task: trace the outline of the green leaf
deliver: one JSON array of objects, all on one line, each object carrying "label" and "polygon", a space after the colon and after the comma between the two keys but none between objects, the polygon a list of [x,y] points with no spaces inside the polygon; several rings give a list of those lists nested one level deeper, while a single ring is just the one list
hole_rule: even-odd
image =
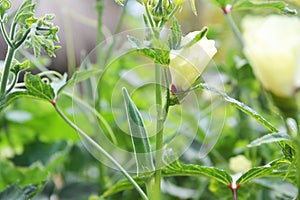
[{"label": "green leaf", "polygon": [[25,150],[24,151],[21,155],[16,156],[12,159],[15,164],[19,166],[29,166],[36,162],[40,162],[45,166],[54,161],[59,153],[64,155],[68,153],[70,149],[70,144],[64,140],[60,140],[53,143],[48,143],[37,141],[34,142],[26,145],[27,146],[24,146]]},{"label": "green leaf", "polygon": [[43,82],[39,76],[30,74],[31,73],[26,73],[25,76],[24,81],[25,79],[25,85],[27,89],[27,93],[32,96],[43,100],[51,101],[54,99],[55,95],[54,91],[50,85]]},{"label": "green leaf", "polygon": [[206,36],[207,32],[208,32],[208,28],[206,27],[205,27],[194,37],[196,38],[194,38],[189,42],[182,47],[183,48],[188,48],[190,47],[199,41],[205,36]]},{"label": "green leaf", "polygon": [[261,9],[275,9],[286,14],[293,14],[293,15],[297,14],[297,11],[294,9],[290,9],[286,3],[287,2],[281,1],[262,1],[256,2],[258,1],[242,0],[210,0],[214,3],[221,8],[225,8],[227,5],[231,5],[234,10],[242,10]]},{"label": "green leaf", "polygon": [[58,94],[67,86],[75,84],[83,81],[94,76],[98,75],[103,71],[100,69],[87,69],[89,70],[77,71],[76,71],[68,81],[58,90]]},{"label": "green leaf", "polygon": [[210,178],[215,180],[223,184],[228,185],[232,183],[232,178],[230,174],[229,174],[225,171],[224,170],[213,167],[209,167],[196,165],[186,165],[181,163],[177,160],[171,164],[166,168],[162,170],[162,174],[164,177],[181,176],[201,176]]},{"label": "green leaf", "polygon": [[115,2],[119,5],[123,6],[124,5],[124,1],[126,0],[115,0]]},{"label": "green leaf", "polygon": [[168,40],[170,49],[175,49],[175,50],[179,49],[181,44],[181,40],[182,34],[180,26],[176,18],[174,16],[173,20],[173,24],[171,28],[172,32],[171,35],[170,35]]},{"label": "green leaf", "polygon": [[129,35],[127,36],[128,40],[133,47],[137,49],[145,48],[144,44],[138,39],[136,37]]},{"label": "green leaf", "polygon": [[156,63],[164,65],[168,65],[170,62],[170,50],[168,44],[167,44],[163,41],[159,40],[155,40],[151,41],[151,46],[145,44],[133,36],[127,36],[129,41],[131,44],[137,51],[150,58]]},{"label": "green leaf", "polygon": [[60,48],[60,46],[58,46],[54,45],[53,38],[49,39],[43,35],[35,35],[31,34],[31,38],[29,42],[33,43],[28,47],[32,46],[34,51],[34,55],[37,57],[40,57],[41,49],[44,49],[47,54],[51,57],[55,57],[55,53],[53,52]]},{"label": "green leaf", "polygon": [[210,0],[221,8],[224,8],[227,4],[231,3],[231,0]]},{"label": "green leaf", "polygon": [[[276,175],[279,169],[290,164],[290,163],[288,160],[284,159],[281,159],[273,161],[272,162],[264,166],[259,167],[255,167],[249,170],[240,177],[236,182],[236,184],[244,184],[256,178],[266,177],[269,176]],[[289,173],[287,172],[287,170],[285,174]]]},{"label": "green leaf", "polygon": [[191,7],[194,14],[197,15],[196,5],[195,4],[195,0],[190,0]]},{"label": "green leaf", "polygon": [[30,185],[23,188],[21,188],[17,185],[15,184],[8,187],[3,191],[0,194],[0,200],[27,200],[31,198],[36,191],[37,189],[38,188]]},{"label": "green leaf", "polygon": [[[117,183],[116,184],[112,186],[102,194],[100,198],[106,198],[110,196],[118,193],[124,191],[132,190],[134,188],[132,184],[126,179],[127,180],[122,180]],[[134,181],[140,186],[144,184],[144,182],[140,179],[136,177],[133,177]]]},{"label": "green leaf", "polygon": [[[165,177],[187,176],[204,177],[210,178],[215,180],[222,184],[226,185],[227,186],[231,184],[232,182],[232,177],[226,171],[213,167],[208,167],[196,165],[186,165],[181,163],[177,160],[162,170],[162,176]],[[108,197],[108,196],[116,194],[116,193],[128,190],[133,189],[133,187],[131,183],[127,180],[122,180],[117,183],[111,187],[105,192],[103,194],[101,197],[104,198]],[[152,174],[146,173],[147,174],[142,174],[137,177],[133,177],[136,182],[140,185],[144,184],[143,180],[146,180],[151,177]]]},{"label": "green leaf", "polygon": [[32,3],[32,0],[25,0],[21,5],[18,10],[14,18],[14,22],[17,23],[19,23],[21,26],[22,27],[27,25],[26,19],[33,17],[34,13],[35,5],[36,4]]},{"label": "green leaf", "polygon": [[145,48],[138,51],[142,52],[141,53],[148,57],[153,59],[154,62],[160,64],[164,65],[168,65],[170,62],[170,51],[165,49],[155,48]]},{"label": "green leaf", "polygon": [[267,128],[272,132],[278,132],[278,130],[268,121],[254,110],[248,106],[241,102],[233,98],[229,97],[226,93],[219,91],[214,88],[210,87],[206,84],[201,83],[191,88],[191,90],[192,90],[200,88],[208,90],[223,97],[225,101],[229,102],[231,104],[236,107],[240,110],[247,114],[255,119]]},{"label": "green leaf", "polygon": [[240,0],[242,1],[237,1],[235,5],[234,3],[234,9],[236,10],[261,9],[268,9],[268,8],[272,9],[276,9],[284,13],[289,14],[297,14],[297,11],[295,10],[289,9],[286,3],[282,1],[270,1],[254,2],[247,0]]},{"label": "green leaf", "polygon": [[[59,41],[57,34],[59,29],[59,28],[48,21],[54,19],[55,15],[51,15],[47,14],[44,17],[36,18],[33,16],[34,12],[34,4],[31,5],[32,1],[26,1],[19,9],[14,19],[15,20],[13,24],[17,27],[14,39],[14,44],[15,48],[20,47],[25,41],[25,48],[33,48],[34,54],[37,57],[39,57],[42,49],[51,57],[55,57],[55,51],[61,47],[54,44]],[[15,25],[19,24],[19,26]]]},{"label": "green leaf", "polygon": [[141,115],[137,108],[131,99],[126,89],[124,87],[122,91],[126,109],[126,111],[131,135],[132,143],[134,148],[134,152],[136,157],[137,170],[137,174],[139,174],[139,171],[152,171],[155,169],[154,168],[150,143]]},{"label": "green leaf", "polygon": [[2,110],[16,100],[23,97],[33,98],[40,99],[35,96],[30,94],[26,91],[15,91],[17,92],[13,92],[7,95],[7,96],[0,100],[0,111]]},{"label": "green leaf", "polygon": [[265,135],[251,142],[248,146],[248,147],[252,147],[259,146],[263,144],[278,142],[283,141],[292,141],[292,139],[288,134],[281,132],[277,132],[279,133],[273,133]]},{"label": "green leaf", "polygon": [[23,71],[29,68],[30,66],[30,61],[28,60],[26,60],[23,62],[22,63],[18,61],[15,59],[14,58],[12,65],[11,70],[14,74],[17,74],[21,71]]},{"label": "green leaf", "polygon": [[8,161],[3,161],[3,159],[0,163],[1,170],[0,177],[0,190],[4,189],[8,185],[15,184],[17,181],[20,186],[25,186],[30,184],[39,185],[44,183],[47,179],[49,174],[47,170],[40,164],[42,163],[37,162],[33,164],[29,167],[19,167],[15,166],[12,162]]}]

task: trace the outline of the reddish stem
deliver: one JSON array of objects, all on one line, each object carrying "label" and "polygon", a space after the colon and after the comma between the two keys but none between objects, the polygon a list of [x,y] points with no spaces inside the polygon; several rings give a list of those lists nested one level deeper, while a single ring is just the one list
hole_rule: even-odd
[{"label": "reddish stem", "polygon": [[237,191],[240,186],[240,184],[235,185],[231,184],[229,185],[228,185],[232,192],[233,198],[233,200],[238,200]]}]

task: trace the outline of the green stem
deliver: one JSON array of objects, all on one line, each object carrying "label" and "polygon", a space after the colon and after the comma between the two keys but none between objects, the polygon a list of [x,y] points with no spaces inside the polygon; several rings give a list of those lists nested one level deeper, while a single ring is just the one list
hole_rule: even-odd
[{"label": "green stem", "polygon": [[99,174],[99,179],[100,183],[99,194],[103,193],[107,187],[105,177],[106,171],[105,166],[101,163],[100,162],[98,166]]},{"label": "green stem", "polygon": [[240,31],[236,25],[232,17],[230,12],[224,13],[225,15],[226,21],[227,21],[237,40],[238,40],[242,47],[244,47],[244,44],[242,36]]},{"label": "green stem", "polygon": [[163,165],[163,135],[164,131],[163,127],[168,114],[170,104],[170,100],[169,81],[167,68],[164,68],[164,76],[167,87],[166,101],[164,106],[162,107],[161,75],[161,67],[157,64],[155,68],[156,84],[156,94],[157,116],[157,123],[156,146],[155,167],[156,171],[153,178],[151,178],[146,185],[148,194],[150,199],[157,200],[161,199],[161,185],[162,173],[161,169]]},{"label": "green stem", "polygon": [[164,121],[165,121],[169,111],[170,103],[170,83],[168,75],[169,69],[165,67],[164,70],[164,76],[167,89],[166,98],[166,102],[164,108]]},{"label": "green stem", "polygon": [[116,44],[117,40],[116,33],[117,35],[120,31],[120,30],[125,18],[126,10],[128,0],[125,0],[122,12],[120,17],[118,21],[118,23],[114,32],[113,40],[111,44],[108,49],[106,56],[104,60],[104,66],[106,65],[112,54],[114,48]]},{"label": "green stem", "polygon": [[27,29],[27,30],[21,39],[22,40],[20,40],[16,43],[14,44],[14,48],[17,49],[22,45],[27,38],[28,34],[30,33],[31,29]]},{"label": "green stem", "polygon": [[4,69],[2,73],[1,86],[0,91],[0,95],[1,99],[5,94],[6,92],[6,88],[8,80],[9,73],[12,61],[14,57],[15,51],[15,49],[9,47],[7,53],[4,66]]},{"label": "green stem", "polygon": [[[97,19],[97,44],[100,44],[102,42],[103,38],[102,34],[103,30],[102,31],[103,17],[104,1],[102,0],[96,0]],[[100,67],[101,61],[102,50],[101,48],[97,48],[97,65],[99,65]]]},{"label": "green stem", "polygon": [[92,145],[107,158],[120,170],[123,174],[132,184],[139,193],[141,196],[143,200],[148,200],[148,197],[140,187],[128,173],[113,157],[98,144],[83,131],[78,127],[70,120],[67,118],[57,105],[56,103],[53,103],[53,105],[58,114],[61,116],[64,121],[85,139]]},{"label": "green stem", "polygon": [[15,36],[15,31],[16,33],[15,29],[16,30],[17,23],[15,22],[13,22],[10,33],[10,40],[13,41]]},{"label": "green stem", "polygon": [[11,47],[9,48],[13,48],[13,45],[8,35],[4,26],[4,23],[2,19],[0,21],[1,27],[1,31],[7,44]]},{"label": "green stem", "polygon": [[52,70],[47,70],[49,71],[44,71],[37,74],[37,75],[41,77],[46,76],[51,79],[55,77],[55,76],[59,78],[59,79],[63,78],[63,75],[56,71]]},{"label": "green stem", "polygon": [[163,153],[163,126],[164,122],[163,115],[162,110],[163,112],[162,105],[162,101],[161,80],[161,68],[160,66],[156,64],[155,67],[156,87],[156,96],[157,116],[157,125],[156,144],[156,148],[155,165],[156,173],[155,171],[154,178],[153,195],[153,199],[157,200],[161,199],[161,185],[162,173],[161,169],[163,161],[162,159]]},{"label": "green stem", "polygon": [[146,11],[147,19],[148,17],[148,23],[149,21],[151,28],[152,26],[152,30],[155,26],[155,25],[154,21],[150,12],[147,4],[145,0],[144,2],[144,6]]},{"label": "green stem", "polygon": [[173,18],[173,17],[180,8],[182,6],[177,4],[176,6],[168,16],[166,20],[165,20],[163,24],[162,22],[159,26],[161,29],[166,23],[167,22],[172,18]]},{"label": "green stem", "polygon": [[109,124],[106,120],[103,115],[100,114],[97,110],[86,103],[79,98],[75,96],[70,93],[64,91],[63,94],[64,94],[71,98],[75,101],[80,104],[86,109],[94,114],[99,120],[103,125],[111,138],[111,139],[114,144],[118,144],[117,139],[112,129]]},{"label": "green stem", "polygon": [[15,89],[15,86],[17,82],[19,75],[19,73],[16,73],[14,77],[13,81],[9,88],[10,89],[7,89],[6,93],[8,94],[14,87]]},{"label": "green stem", "polygon": [[69,16],[67,14],[69,13],[64,13],[63,21],[64,29],[64,33],[66,45],[66,52],[68,75],[71,76],[76,70],[76,60],[75,49],[73,40],[76,33],[72,30],[72,24]]}]

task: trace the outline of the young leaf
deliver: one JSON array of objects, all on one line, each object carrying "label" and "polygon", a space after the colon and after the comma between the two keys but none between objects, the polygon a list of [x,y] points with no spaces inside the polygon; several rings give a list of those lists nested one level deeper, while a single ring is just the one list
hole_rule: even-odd
[{"label": "young leaf", "polygon": [[182,48],[186,48],[190,47],[199,41],[207,34],[208,30],[208,29],[209,28],[205,27],[194,37],[196,38],[194,38],[189,42],[182,47]]},{"label": "young leaf", "polygon": [[190,0],[191,7],[194,14],[197,15],[196,5],[195,4],[195,0]]},{"label": "young leaf", "polygon": [[[281,160],[276,160],[264,166],[259,167],[255,167],[249,170],[240,177],[236,182],[236,184],[244,184],[256,178],[266,177],[267,176],[271,176],[273,173],[274,171],[276,175],[276,173],[280,168],[289,164],[289,161],[288,161],[284,159],[279,159]],[[287,171],[286,174],[288,173]]]},{"label": "young leaf", "polygon": [[0,3],[0,15],[3,20],[3,17],[7,10],[9,10],[11,8],[12,4],[11,0],[1,0]]},{"label": "young leaf", "polygon": [[239,109],[245,113],[249,115],[255,119],[271,131],[274,132],[278,132],[278,130],[268,121],[254,110],[248,106],[241,102],[233,98],[229,97],[226,93],[219,91],[214,88],[210,87],[206,84],[201,83],[191,88],[191,90],[193,90],[199,88],[205,89],[210,91],[223,97],[225,101],[229,102],[231,104]]},{"label": "young leaf", "polygon": [[33,17],[34,15],[35,4],[31,2],[33,1],[31,0],[25,0],[19,8],[14,18],[14,23],[16,23],[20,24],[21,27],[25,27],[27,24],[26,20],[29,18]]},{"label": "young leaf", "polygon": [[129,35],[127,37],[129,42],[133,47],[133,48],[137,49],[144,48],[144,46],[142,42],[140,40],[133,36]]},{"label": "young leaf", "polygon": [[139,171],[150,171],[154,170],[153,160],[152,157],[150,143],[141,115],[137,108],[131,99],[126,89],[124,87],[122,91],[126,109],[126,110],[132,141],[134,151],[136,158],[137,170],[137,174],[139,174]]},{"label": "young leaf", "polygon": [[165,49],[155,48],[145,48],[138,51],[142,52],[141,53],[148,57],[152,58],[154,62],[160,64],[164,65],[168,65],[170,62],[170,51]]},{"label": "young leaf", "polygon": [[25,85],[27,89],[28,94],[34,97],[45,100],[50,101],[51,101],[54,99],[55,95],[54,91],[50,85],[43,82],[39,76],[33,75],[29,73],[26,73],[25,76],[24,81],[25,79]]},{"label": "young leaf", "polygon": [[170,35],[168,40],[170,49],[174,49],[175,50],[179,49],[181,44],[181,40],[182,34],[180,26],[176,18],[174,16],[173,20],[173,24],[171,28],[172,32],[171,35]]},{"label": "young leaf", "polygon": [[292,141],[291,137],[287,134],[282,132],[277,132],[279,133],[273,133],[265,135],[251,142],[248,146],[248,147],[252,147],[259,146],[263,144],[278,142],[283,141]]},{"label": "young leaf", "polygon": [[225,171],[214,167],[210,167],[195,165],[187,165],[183,164],[178,160],[168,166],[162,170],[162,174],[164,177],[181,176],[201,176],[211,178],[223,184],[228,185],[232,183],[232,178],[230,174],[229,174]]}]

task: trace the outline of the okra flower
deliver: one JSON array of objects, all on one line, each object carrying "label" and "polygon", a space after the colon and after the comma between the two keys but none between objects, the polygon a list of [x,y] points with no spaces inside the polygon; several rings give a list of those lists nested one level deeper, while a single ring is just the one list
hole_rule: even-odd
[{"label": "okra flower", "polygon": [[239,156],[231,157],[229,160],[229,168],[235,173],[242,173],[240,172],[244,173],[250,169],[251,169],[252,163],[251,165],[251,161],[249,161],[246,157],[242,155],[237,155]]},{"label": "okra flower", "polygon": [[243,35],[245,44],[244,48],[244,52],[250,63],[256,76],[265,88],[278,97],[290,97],[294,95],[296,88],[300,86],[300,19],[296,17],[280,16],[272,15],[274,16],[262,17],[247,17],[242,21]]},{"label": "okra flower", "polygon": [[[204,35],[200,40],[192,45],[193,46],[184,47],[178,50],[171,50],[170,55],[170,62],[169,66],[172,79],[172,93],[183,92],[190,88],[195,81],[201,74],[205,68],[217,51],[214,40],[208,40]],[[196,32],[191,32],[181,39],[181,44],[183,45],[187,44],[193,40],[201,31],[194,31]]]}]

